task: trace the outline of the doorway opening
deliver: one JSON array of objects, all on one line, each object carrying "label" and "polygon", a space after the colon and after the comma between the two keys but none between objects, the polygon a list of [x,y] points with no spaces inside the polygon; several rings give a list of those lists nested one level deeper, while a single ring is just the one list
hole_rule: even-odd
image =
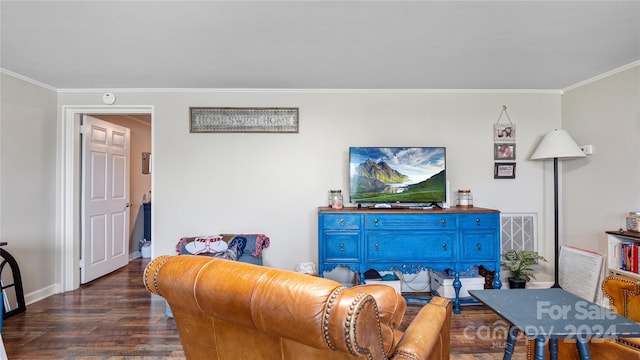
[{"label": "doorway opening", "polygon": [[[56,266],[61,292],[77,289],[80,285],[80,227],[81,168],[81,152],[80,129],[83,115],[87,114],[96,115],[114,115],[131,116],[148,115],[149,119],[153,119],[153,106],[63,106],[58,135],[58,146],[57,161],[59,172],[57,185],[58,191],[56,199],[57,206],[56,221],[56,241],[59,251],[56,257]],[[153,131],[151,131],[151,148],[153,148]],[[151,178],[153,184],[153,174],[150,174]]]}]

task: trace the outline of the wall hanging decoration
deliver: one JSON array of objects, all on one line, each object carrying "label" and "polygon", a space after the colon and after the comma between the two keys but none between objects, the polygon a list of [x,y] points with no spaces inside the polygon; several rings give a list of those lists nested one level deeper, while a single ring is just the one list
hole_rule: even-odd
[{"label": "wall hanging decoration", "polygon": [[142,174],[150,174],[151,172],[151,153],[147,152],[142,152],[141,158],[142,166]]},{"label": "wall hanging decoration", "polygon": [[515,179],[515,171],[516,165],[515,161],[510,163],[494,163],[494,179]]},{"label": "wall hanging decoration", "polygon": [[494,143],[494,160],[498,160],[515,161],[516,147],[516,143]]},{"label": "wall hanging decoration", "polygon": [[[516,130],[515,124],[513,124],[508,114],[506,105],[502,105],[502,110],[497,121],[494,125],[494,142],[515,142]],[[507,117],[508,123],[501,124],[500,121],[503,114]]]},{"label": "wall hanging decoration", "polygon": [[190,133],[238,132],[271,133],[298,133],[299,127],[298,112],[299,114],[299,108],[245,108],[223,107],[190,107]]},{"label": "wall hanging decoration", "polygon": [[[507,106],[503,105],[497,121],[493,126],[494,130],[494,179],[514,179],[515,177],[516,143],[515,145],[516,127],[512,122],[507,111]],[[505,115],[508,123],[500,123],[503,115]]]}]

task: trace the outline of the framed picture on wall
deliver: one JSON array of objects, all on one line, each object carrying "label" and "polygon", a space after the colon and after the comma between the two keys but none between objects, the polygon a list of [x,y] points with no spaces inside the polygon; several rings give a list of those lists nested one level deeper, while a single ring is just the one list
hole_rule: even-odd
[{"label": "framed picture on wall", "polygon": [[516,164],[517,163],[514,162],[510,163],[495,163],[494,166],[494,178],[497,179],[515,179],[515,172]]},{"label": "framed picture on wall", "polygon": [[515,124],[494,124],[494,142],[515,142]]},{"label": "framed picture on wall", "polygon": [[515,151],[516,149],[516,143],[494,143],[494,160],[502,160],[515,161],[516,157]]}]

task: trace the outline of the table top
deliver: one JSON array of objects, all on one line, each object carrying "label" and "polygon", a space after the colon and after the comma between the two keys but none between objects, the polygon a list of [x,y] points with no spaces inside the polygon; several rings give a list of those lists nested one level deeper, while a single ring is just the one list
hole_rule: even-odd
[{"label": "table top", "polygon": [[590,302],[559,288],[549,289],[522,289],[500,290],[469,290],[469,294],[479,300],[517,328],[529,338],[581,338],[585,339],[598,338],[640,337],[640,323],[630,320],[594,303]]}]

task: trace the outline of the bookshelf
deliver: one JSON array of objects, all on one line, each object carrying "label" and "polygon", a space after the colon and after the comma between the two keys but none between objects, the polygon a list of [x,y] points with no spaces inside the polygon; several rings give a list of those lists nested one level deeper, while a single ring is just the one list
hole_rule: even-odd
[{"label": "bookshelf", "polygon": [[640,246],[640,233],[620,230],[618,231],[606,231],[608,240],[607,257],[607,269],[609,274],[619,274],[638,279],[640,279],[640,274],[633,271],[625,270],[621,269],[623,262],[623,244],[634,244]]}]

